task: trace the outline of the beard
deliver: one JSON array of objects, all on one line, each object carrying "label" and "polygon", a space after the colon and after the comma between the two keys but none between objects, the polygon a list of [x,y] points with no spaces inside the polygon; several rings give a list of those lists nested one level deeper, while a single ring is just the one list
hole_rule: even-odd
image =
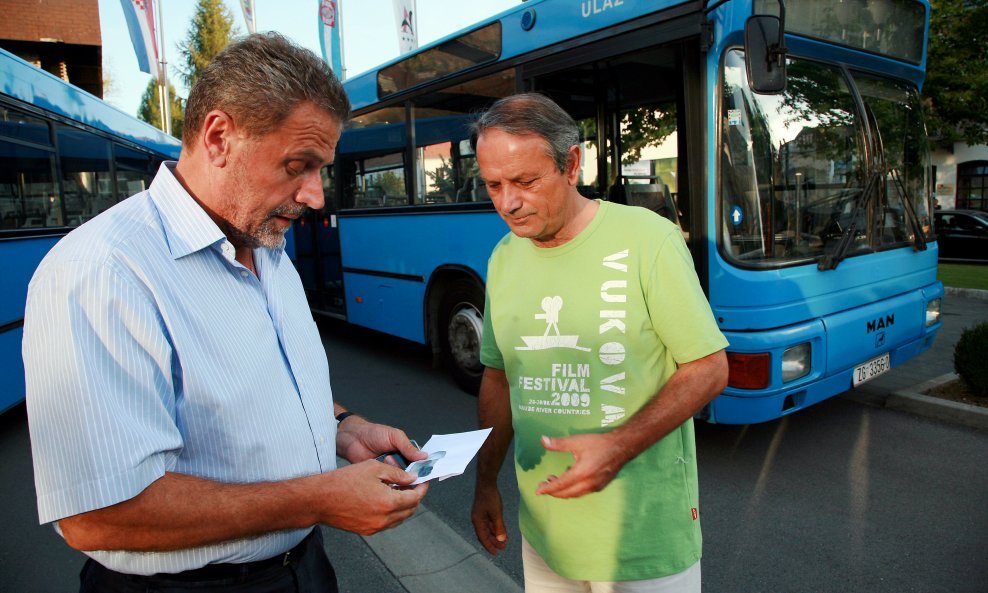
[{"label": "beard", "polygon": [[235,217],[240,220],[228,221],[228,228],[224,230],[231,242],[235,245],[251,248],[276,248],[281,246],[285,235],[290,226],[279,228],[276,224],[276,219],[280,217],[297,218],[302,216],[310,209],[305,205],[284,205],[270,211],[260,222],[252,222],[249,218],[249,213],[242,212],[240,216]]}]

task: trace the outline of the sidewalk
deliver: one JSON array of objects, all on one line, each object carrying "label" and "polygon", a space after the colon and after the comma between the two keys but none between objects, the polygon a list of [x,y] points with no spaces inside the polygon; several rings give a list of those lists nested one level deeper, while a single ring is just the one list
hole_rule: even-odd
[{"label": "sidewalk", "polygon": [[489,560],[487,554],[466,541],[423,504],[414,516],[396,528],[366,537],[331,529],[323,528],[327,552],[336,568],[341,593],[479,593],[522,593],[522,587]]},{"label": "sidewalk", "polygon": [[[369,537],[324,528],[326,548],[337,569],[342,593],[450,593],[468,591],[472,593],[522,593],[522,587],[496,566],[472,542],[468,542],[423,505],[413,517],[398,527]],[[976,291],[949,289],[943,304],[943,325],[932,348],[928,352],[841,396],[871,405],[892,408],[963,424],[972,414],[967,405],[958,411],[957,404],[921,395],[927,384],[953,372],[953,349],[963,330],[988,319],[988,291]],[[983,428],[988,428],[988,410],[975,411]]]}]

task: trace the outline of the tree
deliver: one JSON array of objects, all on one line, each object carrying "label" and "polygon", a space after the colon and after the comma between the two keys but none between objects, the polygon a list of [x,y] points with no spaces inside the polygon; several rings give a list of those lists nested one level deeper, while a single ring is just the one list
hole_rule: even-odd
[{"label": "tree", "polygon": [[[156,80],[151,79],[142,97],[138,113],[140,119],[162,130],[160,102],[158,96],[158,85]],[[172,131],[172,135],[178,138],[182,137],[184,118],[184,109],[182,100],[178,97],[174,87],[169,81],[168,86]]]},{"label": "tree", "polygon": [[178,47],[184,66],[178,69],[187,88],[191,88],[205,67],[220,51],[224,49],[239,32],[234,25],[234,16],[221,0],[198,0],[195,16],[183,43]]},{"label": "tree", "polygon": [[[201,72],[213,57],[226,47],[238,32],[234,26],[233,15],[221,0],[198,0],[195,14],[185,39],[179,44],[178,49],[184,66],[177,68],[186,88],[191,88]],[[142,98],[138,114],[139,118],[161,129],[160,112],[157,84],[153,79],[149,84]],[[181,139],[184,119],[184,104],[169,81],[169,93],[173,135]]]},{"label": "tree", "polygon": [[988,143],[988,36],[984,35],[988,27],[988,0],[932,0],[931,5],[931,17],[927,64],[927,75],[923,91],[924,101],[927,111],[927,125],[931,138],[938,144],[948,147],[959,140],[971,145]]}]

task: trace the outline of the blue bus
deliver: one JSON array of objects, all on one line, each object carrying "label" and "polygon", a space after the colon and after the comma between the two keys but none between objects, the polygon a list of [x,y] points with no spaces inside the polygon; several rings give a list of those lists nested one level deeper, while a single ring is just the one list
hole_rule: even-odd
[{"label": "blue bus", "polygon": [[719,325],[729,340],[730,386],[699,415],[710,422],[739,424],[774,420],[854,387],[929,349],[939,329],[943,286],[936,279],[937,247],[931,221],[931,166],[918,91],[924,79],[930,5],[920,0],[715,0],[532,0],[345,82],[356,116],[340,141],[335,164],[324,170],[326,207],[295,223],[293,254],[314,311],[427,345],[465,390],[476,391],[482,371],[478,355],[482,326],[486,262],[494,245],[507,230],[480,184],[467,130],[472,117],[498,98],[523,90],[545,93],[566,109],[581,126],[583,157],[579,190],[586,196],[647,207],[679,224]]},{"label": "blue bus", "polygon": [[0,263],[0,378],[0,413],[25,399],[25,391],[21,344],[27,285],[41,259],[60,238],[72,229],[117,202],[146,188],[162,160],[178,158],[180,142],[112,107],[93,96],[37,68],[6,51],[0,50]]}]

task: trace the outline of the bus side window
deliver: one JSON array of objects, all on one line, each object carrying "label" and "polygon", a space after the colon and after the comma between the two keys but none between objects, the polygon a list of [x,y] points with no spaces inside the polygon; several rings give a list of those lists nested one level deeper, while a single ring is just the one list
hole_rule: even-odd
[{"label": "bus side window", "polygon": [[150,184],[152,173],[150,155],[115,143],[113,147],[116,173],[117,201],[123,200],[130,196],[146,190]]},{"label": "bus side window", "polygon": [[0,107],[0,230],[52,226],[62,226],[63,220],[61,201],[58,188],[53,175],[54,167],[54,157],[48,124],[44,121],[21,112]]},{"label": "bus side window", "polygon": [[62,168],[62,180],[65,192],[65,225],[70,226],[77,226],[111,206],[115,201],[112,181],[109,174],[110,143],[106,140],[88,132],[64,126],[57,126],[58,147]]},{"label": "bus side window", "polygon": [[398,152],[381,156],[361,159],[355,172],[353,187],[353,207],[358,208],[372,208],[390,206],[400,206],[408,204],[405,185],[404,153]]},{"label": "bus side window", "polygon": [[469,140],[461,140],[458,144],[459,157],[458,162],[460,184],[456,193],[456,202],[473,202],[490,201],[490,197],[487,191],[486,185],[480,176],[475,155]]},{"label": "bus side window", "polygon": [[419,148],[416,157],[421,165],[420,170],[423,174],[418,177],[414,204],[450,203],[456,200],[456,181],[453,169],[454,165],[451,142],[444,142]]}]

